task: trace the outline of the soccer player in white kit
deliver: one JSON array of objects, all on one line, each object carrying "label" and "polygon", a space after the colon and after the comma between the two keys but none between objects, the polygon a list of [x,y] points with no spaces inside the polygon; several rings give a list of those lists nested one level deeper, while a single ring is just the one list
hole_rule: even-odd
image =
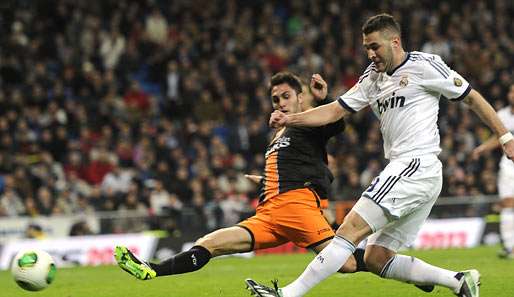
[{"label": "soccer player in white kit", "polygon": [[[499,256],[505,258],[514,259],[514,163],[504,154],[500,161],[497,185],[498,183],[498,193],[501,200],[501,205],[502,209],[500,213],[500,233],[502,238],[504,249],[500,252]],[[507,129],[514,133],[514,84],[511,84],[508,96],[509,105],[499,110],[497,114]],[[500,142],[494,137],[492,137],[476,148],[473,152],[472,157],[476,159],[485,152],[492,150],[500,146]]]},{"label": "soccer player in white kit", "polygon": [[363,27],[363,45],[371,63],[355,86],[333,103],[294,115],[287,115],[275,110],[270,119],[271,127],[292,126],[318,126],[325,125],[369,106],[379,119],[384,142],[385,157],[389,159],[389,163],[363,194],[337,231],[334,239],[324,250],[315,257],[299,278],[283,288],[269,288],[250,279],[245,280],[252,293],[262,297],[275,296],[291,297],[302,296],[313,287],[338,270],[353,252],[357,244],[369,235],[364,259],[369,270],[382,277],[417,284],[446,286],[458,296],[469,297],[479,297],[480,273],[476,270],[456,272],[434,266],[415,258],[397,254],[400,248],[411,244],[441,191],[442,181],[442,166],[437,156],[441,150],[439,146],[440,139],[437,124],[439,100],[464,101],[499,137],[507,158],[514,158],[514,143],[512,135],[503,125],[494,110],[480,94],[472,88],[463,77],[448,67],[439,56],[418,52],[407,53],[403,50],[399,25],[391,15],[381,14],[367,20]]}]

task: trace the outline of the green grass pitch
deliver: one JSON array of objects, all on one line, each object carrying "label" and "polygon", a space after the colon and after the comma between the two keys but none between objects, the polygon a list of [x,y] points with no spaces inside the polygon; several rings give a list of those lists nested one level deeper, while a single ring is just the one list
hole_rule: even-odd
[{"label": "green grass pitch", "polygon": [[[302,255],[261,256],[250,259],[243,259],[235,257],[213,260],[203,269],[195,273],[161,278],[149,281],[138,281],[114,266],[71,268],[59,269],[54,283],[44,291],[33,293],[18,288],[8,271],[0,271],[0,296],[5,297],[126,297],[134,296],[141,297],[243,296],[250,296],[242,281],[248,277],[267,282],[276,277],[280,284],[286,284],[299,275],[312,258],[312,253]],[[428,262],[454,270],[461,270],[473,267],[479,269],[482,275],[481,296],[490,297],[514,297],[514,260],[501,260],[496,257],[497,247],[482,247],[473,249],[464,249],[421,251],[410,251],[405,254],[414,255]],[[373,296],[388,297],[411,296],[454,296],[448,289],[440,287],[430,294],[422,292],[410,285],[394,281],[381,279],[368,273],[359,273],[346,275],[335,274],[316,287],[306,296],[343,296],[348,297],[357,296],[362,297]]]}]

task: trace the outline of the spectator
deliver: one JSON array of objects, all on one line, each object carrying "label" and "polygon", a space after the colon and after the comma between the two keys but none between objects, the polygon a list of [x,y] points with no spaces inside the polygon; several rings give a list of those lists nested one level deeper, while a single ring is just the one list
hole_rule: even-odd
[{"label": "spectator", "polygon": [[133,121],[140,120],[142,116],[145,116],[150,110],[150,98],[148,94],[143,90],[141,88],[140,84],[136,81],[132,81],[129,89],[123,98],[128,113],[133,115],[131,119]]},{"label": "spectator", "polygon": [[25,237],[31,239],[44,239],[46,236],[41,226],[37,224],[33,223],[32,223],[28,225],[25,231]]},{"label": "spectator", "polygon": [[149,40],[157,44],[162,45],[167,40],[168,30],[168,23],[158,8],[154,8],[150,16],[146,20],[146,33]]},{"label": "spectator", "polygon": [[25,208],[21,197],[17,194],[15,190],[11,189],[6,189],[0,197],[0,205],[2,208],[3,215],[13,217],[21,215],[25,213]]},{"label": "spectator", "polygon": [[130,169],[120,168],[117,158],[113,158],[110,163],[111,171],[104,176],[101,185],[102,190],[105,192],[113,192],[116,194],[125,194],[128,192],[130,184],[132,180],[133,175]]},{"label": "spectator", "polygon": [[69,232],[69,236],[81,236],[92,235],[93,233],[90,228],[86,221],[78,221],[72,225]]},{"label": "spectator", "polygon": [[121,56],[124,52],[125,48],[125,39],[123,35],[116,29],[112,29],[110,33],[104,32],[100,36],[101,39],[100,44],[100,53],[103,59],[103,66],[107,69],[112,69],[116,67],[119,61]]},{"label": "spectator", "polygon": [[[263,160],[262,152],[268,144],[270,130],[264,123],[272,108],[264,82],[275,72],[285,68],[298,69],[308,75],[319,70],[329,83],[333,98],[351,87],[365,67],[366,57],[355,49],[361,46],[360,26],[366,15],[367,4],[350,2],[334,3],[308,2],[303,10],[271,2],[249,6],[244,2],[225,2],[216,0],[206,9],[204,2],[177,0],[172,5],[147,7],[145,3],[120,0],[113,6],[100,6],[94,12],[86,5],[67,5],[65,0],[58,0],[49,10],[49,14],[74,16],[69,18],[49,18],[37,10],[38,6],[24,6],[22,2],[13,4],[1,30],[0,76],[0,173],[5,181],[0,180],[0,214],[13,216],[109,210],[116,211],[126,203],[126,179],[123,183],[110,161],[116,155],[122,170],[130,170],[132,179],[139,183],[159,179],[176,204],[191,208],[214,229],[222,223],[220,205],[229,196],[233,178],[239,194],[254,190],[240,178],[246,172],[262,172]],[[513,38],[509,20],[511,10],[506,1],[497,1],[484,5],[481,1],[469,3],[461,15],[455,4],[445,2],[428,8],[421,4],[390,1],[382,4],[381,10],[400,11],[405,19],[403,31],[407,47],[439,54],[459,72],[479,78],[471,84],[498,108],[507,104],[505,98],[513,76]],[[446,103],[442,99],[440,123],[442,153],[440,157],[445,164],[443,196],[459,193],[496,194],[496,161],[500,153],[490,153],[486,161],[476,162],[467,157],[470,149],[490,136],[462,105]],[[333,191],[335,200],[350,195],[357,189],[354,178],[360,174],[360,188],[367,188],[384,160],[380,158],[382,147],[376,122],[358,115],[348,120],[346,132],[329,147],[338,164]],[[151,207],[151,200],[140,192],[137,201]],[[121,189],[111,190],[120,181]]]},{"label": "spectator", "polygon": [[183,206],[183,204],[178,198],[175,194],[171,194],[163,187],[163,183],[159,180],[155,180],[154,188],[151,192],[150,197],[150,208],[152,212],[157,215],[163,215],[176,214],[180,212]]}]

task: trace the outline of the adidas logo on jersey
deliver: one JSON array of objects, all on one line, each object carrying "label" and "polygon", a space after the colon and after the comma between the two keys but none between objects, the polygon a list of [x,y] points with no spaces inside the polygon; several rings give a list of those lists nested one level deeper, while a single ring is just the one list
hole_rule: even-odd
[{"label": "adidas logo on jersey", "polygon": [[378,108],[378,112],[381,114],[390,109],[399,107],[403,107],[405,103],[405,97],[403,96],[395,96],[395,94],[393,91],[392,97],[388,99],[382,100],[383,101],[377,100]]}]

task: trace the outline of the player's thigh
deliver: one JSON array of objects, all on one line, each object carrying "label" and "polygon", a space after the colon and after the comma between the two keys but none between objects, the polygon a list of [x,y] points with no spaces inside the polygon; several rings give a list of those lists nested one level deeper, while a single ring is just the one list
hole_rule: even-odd
[{"label": "player's thigh", "polygon": [[322,211],[319,206],[319,202],[311,190],[307,189],[298,189],[286,193],[281,197],[283,200],[279,202],[273,212],[273,216],[277,229],[277,233],[291,241],[298,246],[312,249],[315,246],[317,246],[333,238],[334,232],[324,216]]},{"label": "player's thigh", "polygon": [[196,241],[196,245],[201,245],[210,251],[213,257],[223,255],[250,251],[252,246],[252,236],[247,229],[237,226],[217,230],[206,235]]},{"label": "player's thigh", "polygon": [[426,220],[435,202],[437,197],[434,197],[432,200],[418,206],[416,210],[398,219],[394,220],[379,231],[371,235],[368,239],[368,245],[375,245],[383,247],[395,252],[402,248],[409,247],[414,241],[421,227]]},{"label": "player's thigh", "polygon": [[[386,214],[391,220],[403,217],[415,211],[419,206],[423,205],[432,200],[439,195],[442,187],[442,169],[441,162],[434,156],[428,156],[412,159],[403,159],[391,161],[375,180],[372,184],[361,196],[366,197],[382,208]],[[380,230],[377,225],[375,231]]]},{"label": "player's thigh", "polygon": [[303,215],[294,214],[294,220],[283,220],[278,229],[279,234],[286,238],[297,246],[311,249],[330,240],[334,237],[334,231],[320,212],[313,212],[310,216],[305,213]]},{"label": "player's thigh", "polygon": [[272,217],[271,217],[266,209],[263,210],[258,211],[256,215],[245,220],[239,223],[238,226],[242,229],[246,230],[251,237],[251,241],[249,250],[256,250],[274,247],[278,246],[287,242],[289,240],[280,234],[277,225],[273,221]]},{"label": "player's thigh", "polygon": [[384,227],[389,221],[389,219],[384,210],[377,203],[366,197],[361,197],[350,212],[345,218],[344,222],[339,228],[336,233],[341,236],[357,244],[367,236],[372,233]]},{"label": "player's thigh", "polygon": [[[396,162],[392,162],[392,166],[386,169],[382,175],[391,177],[389,183],[385,183],[378,192],[372,191],[369,199],[373,201],[383,209],[389,219],[389,223],[381,229],[376,228],[376,233],[369,237],[368,244],[375,244],[396,251],[400,248],[410,245],[415,239],[420,228],[428,216],[442,188],[441,162],[435,157],[422,157],[413,159],[413,163],[407,163],[406,161]],[[400,169],[404,173],[397,174]]]}]

